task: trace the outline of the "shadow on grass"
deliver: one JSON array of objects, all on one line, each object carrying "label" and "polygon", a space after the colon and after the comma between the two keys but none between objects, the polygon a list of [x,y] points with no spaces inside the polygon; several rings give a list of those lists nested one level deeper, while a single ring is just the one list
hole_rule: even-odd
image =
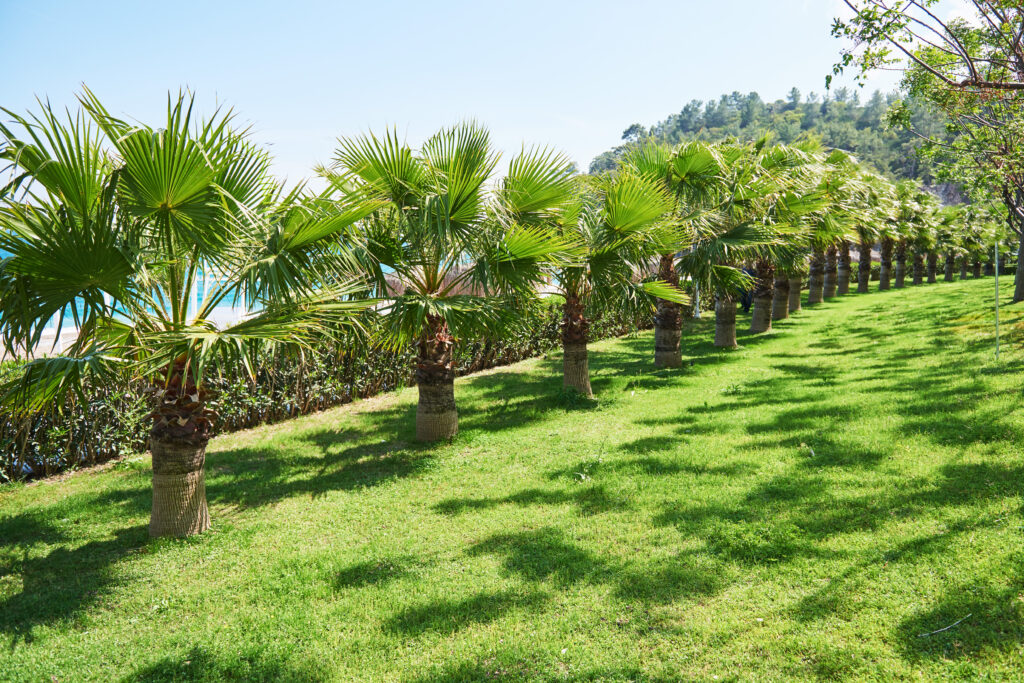
[{"label": "shadow on grass", "polygon": [[[86,610],[101,598],[111,581],[111,566],[123,559],[131,552],[145,546],[149,539],[147,527],[141,526],[119,529],[113,538],[90,541],[74,548],[56,547],[43,556],[37,556],[27,548],[19,561],[13,552],[6,552],[5,566],[0,567],[0,578],[10,575],[21,577],[21,591],[0,601],[0,632],[10,636],[12,649],[18,641],[33,642],[33,628],[75,616]],[[48,531],[48,543],[61,543],[63,538]]]},{"label": "shadow on grass", "polygon": [[480,624],[492,622],[514,610],[533,609],[542,604],[547,598],[545,594],[537,592],[521,592],[502,591],[500,592],[483,592],[461,599],[441,599],[418,606],[405,609],[387,621],[383,626],[385,632],[394,632],[414,636],[428,632],[453,633],[474,624]]},{"label": "shadow on grass", "polygon": [[263,683],[281,682],[286,683],[313,683],[325,680],[324,676],[305,666],[256,650],[216,654],[203,647],[197,646],[179,656],[168,656],[147,665],[123,679],[123,683],[135,682],[142,683],[249,681]]}]

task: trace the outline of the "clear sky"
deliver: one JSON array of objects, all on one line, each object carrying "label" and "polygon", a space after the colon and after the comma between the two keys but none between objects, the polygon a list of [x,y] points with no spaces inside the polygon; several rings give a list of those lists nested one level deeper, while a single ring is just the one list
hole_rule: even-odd
[{"label": "clear sky", "polygon": [[[473,117],[488,125],[498,146],[511,154],[524,142],[553,145],[567,152],[584,170],[593,156],[617,143],[629,123],[651,124],[680,109],[688,100],[715,98],[724,92],[757,90],[766,101],[784,97],[791,87],[819,93],[842,44],[829,35],[832,17],[839,11],[839,0],[646,0],[612,1],[522,0],[514,2],[431,0],[376,1],[180,0],[170,3],[100,0],[0,0],[4,73],[0,80],[0,106],[21,111],[33,106],[37,94],[61,105],[71,103],[80,83],[87,83],[113,112],[157,124],[169,89],[192,88],[205,106],[219,101],[235,108],[243,121],[253,124],[256,138],[272,147],[278,174],[295,181],[309,174],[314,163],[329,161],[337,137],[395,125],[414,145],[442,125]],[[888,75],[877,78],[869,88],[893,89],[898,79]]]}]

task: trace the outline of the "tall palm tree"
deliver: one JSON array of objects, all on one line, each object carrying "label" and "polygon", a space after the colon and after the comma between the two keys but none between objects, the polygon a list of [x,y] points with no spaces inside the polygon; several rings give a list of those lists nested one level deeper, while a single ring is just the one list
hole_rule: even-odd
[{"label": "tall palm tree", "polygon": [[[675,200],[671,229],[658,231],[652,236],[658,256],[657,278],[661,281],[677,287],[681,278],[676,263],[682,252],[693,247],[693,223],[704,219],[705,215],[713,211],[723,173],[722,162],[714,147],[700,142],[686,142],[674,148],[650,141],[627,152],[623,160],[624,167],[662,184]],[[679,367],[683,364],[680,349],[682,319],[682,306],[674,301],[658,298],[655,319],[655,367]]]},{"label": "tall palm tree", "polygon": [[[371,134],[340,140],[332,167],[320,171],[338,189],[351,184],[383,205],[366,224],[365,235],[377,296],[387,301],[381,310],[382,343],[398,348],[414,342],[417,348],[415,376],[419,395],[416,417],[416,439],[426,442],[452,438],[459,430],[454,388],[453,348],[457,338],[499,333],[514,328],[518,304],[535,296],[548,262],[568,252],[568,245],[555,233],[555,223],[575,217],[574,194],[576,182],[572,163],[562,155],[543,149],[527,149],[510,160],[506,174],[489,196],[487,183],[499,160],[486,129],[471,121],[437,131],[415,152],[392,131],[381,137]],[[387,275],[401,282],[396,291],[388,287]]]},{"label": "tall palm tree", "polygon": [[[218,111],[206,120],[194,116],[192,96],[168,97],[166,120],[158,127],[124,121],[111,115],[88,89],[79,97],[83,110],[64,121],[43,104],[41,113],[23,117],[6,111],[15,123],[1,127],[3,157],[9,161],[17,188],[4,194],[0,211],[0,250],[8,253],[0,270],[0,323],[5,348],[31,351],[40,345],[44,328],[53,321],[58,333],[73,326],[73,339],[67,349],[26,362],[4,387],[3,400],[23,411],[34,411],[62,401],[66,394],[125,372],[152,384],[153,410],[149,443],[153,467],[150,533],[154,536],[185,536],[203,532],[210,524],[205,488],[205,451],[216,416],[209,408],[208,376],[232,365],[250,371],[267,347],[306,349],[326,338],[358,332],[361,312],[373,302],[352,300],[361,288],[353,226],[378,206],[373,200],[356,194],[329,206],[298,190],[283,196],[268,172],[269,157],[232,126],[232,112]],[[218,324],[218,314],[227,304],[247,314],[228,324]]]}]

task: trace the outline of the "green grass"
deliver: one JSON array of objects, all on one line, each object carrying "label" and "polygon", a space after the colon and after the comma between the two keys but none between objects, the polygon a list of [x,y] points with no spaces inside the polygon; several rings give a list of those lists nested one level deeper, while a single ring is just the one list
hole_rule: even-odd
[{"label": "green grass", "polygon": [[741,336],[742,350],[721,353],[710,346],[712,320],[701,321],[683,335],[684,353],[694,363],[680,371],[651,371],[652,335],[595,344],[591,360],[595,405],[569,401],[560,394],[559,358],[539,359],[457,382],[462,432],[453,444],[430,448],[412,444],[415,392],[410,390],[290,422],[215,439],[207,462],[213,531],[189,541],[148,541],[149,464],[143,456],[57,481],[7,487],[0,496],[0,678],[12,680],[411,680],[728,680],[1024,677],[1024,453],[1024,309],[1004,308],[1004,356],[998,365],[992,358],[991,279],[844,298],[801,313],[766,336]]}]

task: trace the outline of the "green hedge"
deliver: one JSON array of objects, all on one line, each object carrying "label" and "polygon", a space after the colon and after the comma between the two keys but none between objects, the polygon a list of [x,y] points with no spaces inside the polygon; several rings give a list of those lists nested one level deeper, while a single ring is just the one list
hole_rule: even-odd
[{"label": "green hedge", "polygon": [[[269,356],[260,364],[255,381],[240,373],[211,379],[212,407],[219,414],[214,432],[228,432],[314,412],[413,384],[415,349],[409,348],[400,352],[353,350],[339,347],[320,350],[300,358],[293,355]],[[61,409],[23,419],[0,412],[0,481],[48,476],[76,466],[97,464],[123,454],[145,450],[149,424],[150,409],[141,383],[127,379],[86,388],[84,401],[71,397]],[[521,329],[507,339],[459,340],[453,355],[459,376],[541,355],[559,344],[560,307],[554,298],[523,314]],[[650,321],[617,314],[602,315],[591,327],[591,338],[595,340],[650,326]]]}]

